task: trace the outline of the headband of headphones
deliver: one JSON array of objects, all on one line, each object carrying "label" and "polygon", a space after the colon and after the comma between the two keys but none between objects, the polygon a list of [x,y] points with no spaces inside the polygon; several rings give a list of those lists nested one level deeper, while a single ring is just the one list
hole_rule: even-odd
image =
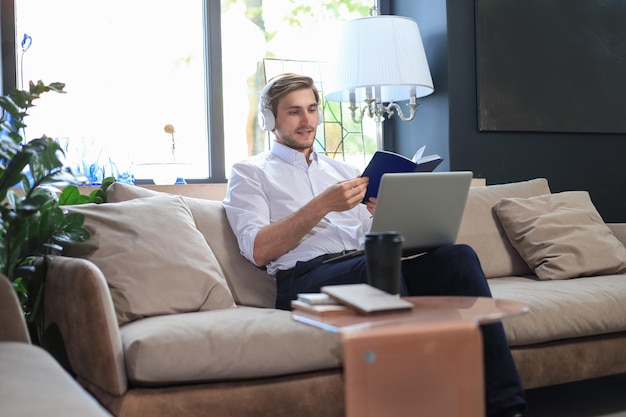
[{"label": "headband of headphones", "polygon": [[[258,116],[258,122],[261,129],[265,131],[272,131],[275,127],[275,116],[269,106],[269,100],[267,96],[270,90],[275,84],[279,80],[286,77],[279,75],[268,82],[262,90],[260,94]],[[318,105],[318,125],[323,124],[323,112],[321,106]]]}]

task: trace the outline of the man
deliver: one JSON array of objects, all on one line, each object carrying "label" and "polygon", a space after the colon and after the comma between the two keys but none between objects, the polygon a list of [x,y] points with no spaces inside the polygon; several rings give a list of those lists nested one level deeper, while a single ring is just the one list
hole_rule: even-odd
[{"label": "man", "polygon": [[[368,182],[367,178],[360,177],[357,169],[344,163],[316,153],[313,149],[317,125],[321,123],[319,96],[311,78],[294,74],[284,74],[271,80],[261,93],[259,121],[263,129],[272,131],[275,137],[271,151],[254,156],[233,166],[224,205],[231,226],[237,238],[242,255],[259,267],[264,265],[277,282],[276,308],[287,309],[300,292],[319,292],[321,286],[367,282],[364,256],[360,256],[330,263],[322,262],[348,250],[358,249],[371,224],[371,217],[377,203],[373,198],[365,205],[361,204]],[[448,245],[402,263],[403,295],[421,295],[491,296],[486,280],[474,251],[466,245]],[[525,406],[524,393],[501,324],[482,326],[484,351],[487,410],[490,417],[521,416]]]}]

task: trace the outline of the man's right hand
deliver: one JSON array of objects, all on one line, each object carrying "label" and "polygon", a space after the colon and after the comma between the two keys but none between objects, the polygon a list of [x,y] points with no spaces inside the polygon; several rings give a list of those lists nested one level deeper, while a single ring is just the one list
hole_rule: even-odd
[{"label": "man's right hand", "polygon": [[369,180],[367,177],[358,177],[350,180],[341,181],[331,186],[316,198],[328,209],[328,212],[333,211],[343,211],[351,209],[358,205],[364,198]]}]

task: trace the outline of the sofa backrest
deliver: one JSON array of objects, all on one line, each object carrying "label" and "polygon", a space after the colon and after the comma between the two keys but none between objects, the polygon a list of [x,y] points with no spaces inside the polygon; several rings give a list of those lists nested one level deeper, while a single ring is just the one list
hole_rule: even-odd
[{"label": "sofa backrest", "polygon": [[523,198],[547,194],[551,193],[547,180],[542,178],[527,181],[497,185],[474,187],[470,188],[467,201],[458,236],[457,243],[464,243],[470,245],[476,252],[487,278],[533,274],[530,268],[511,244],[495,212],[495,204],[502,198],[508,198],[512,197]]},{"label": "sofa backrest", "polygon": [[235,300],[238,305],[274,308],[276,296],[276,286],[274,278],[267,274],[266,269],[257,267],[241,255],[237,240],[227,219],[226,214],[221,202],[184,197],[194,216],[198,230],[203,234],[219,263]]},{"label": "sofa backrest", "polygon": [[[182,196],[190,209],[197,228],[202,234],[213,252],[225,277],[236,304],[248,306],[273,308],[275,306],[276,288],[274,279],[266,273],[265,269],[257,267],[243,257],[240,252],[236,238],[231,229],[221,202],[197,198]],[[108,201],[112,203],[164,194],[154,190],[118,183],[113,183],[107,193]]]},{"label": "sofa backrest", "polygon": [[[540,178],[532,180],[514,183],[476,187],[471,187],[469,193],[457,241],[472,246],[477,254],[487,278],[532,274],[532,271],[510,243],[495,213],[494,205],[502,198],[511,197],[526,198],[550,193],[547,179]],[[272,308],[275,302],[276,288],[274,279],[262,268],[257,267],[245,259],[240,253],[236,238],[231,229],[220,201],[216,201],[183,196],[192,213],[198,229],[207,241],[219,263],[235,301],[239,305]],[[163,194],[157,191],[115,182],[108,190],[108,202],[117,202]]]}]

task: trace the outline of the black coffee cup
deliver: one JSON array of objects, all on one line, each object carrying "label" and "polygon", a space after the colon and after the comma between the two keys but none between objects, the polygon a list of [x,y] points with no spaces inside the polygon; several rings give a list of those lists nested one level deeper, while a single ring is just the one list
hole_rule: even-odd
[{"label": "black coffee cup", "polygon": [[402,246],[404,239],[401,233],[394,231],[387,231],[385,232],[371,232],[366,234],[365,239],[365,252],[367,271],[368,284],[391,294],[399,294],[401,285],[401,268]]}]

